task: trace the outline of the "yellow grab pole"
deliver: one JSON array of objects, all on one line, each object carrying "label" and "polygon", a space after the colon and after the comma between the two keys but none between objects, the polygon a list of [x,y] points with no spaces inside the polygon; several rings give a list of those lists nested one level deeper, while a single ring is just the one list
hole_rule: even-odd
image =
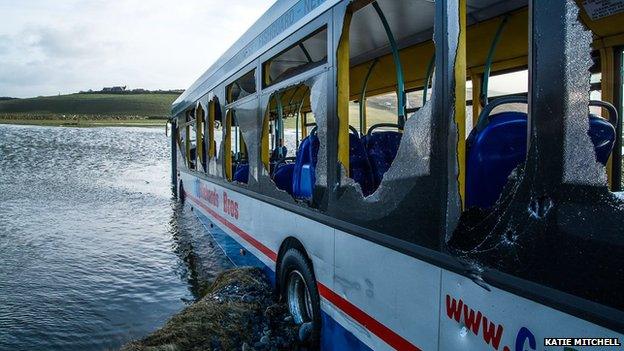
[{"label": "yellow grab pole", "polygon": [[[615,60],[613,48],[609,47],[600,49],[600,57],[602,78],[601,79],[601,100],[611,103],[615,102],[614,101],[615,71]],[[611,187],[611,182],[613,175],[613,159],[610,155],[606,168],[609,187]]]},{"label": "yellow grab pole", "polygon": [[460,31],[458,41],[457,53],[454,70],[455,78],[455,121],[458,129],[457,152],[457,157],[459,165],[458,172],[458,179],[460,196],[462,203],[462,207],[465,203],[465,196],[466,140],[466,96],[465,92],[466,80],[466,0],[458,0],[459,9]]},{"label": "yellow grab pole", "polygon": [[348,10],[345,16],[341,37],[337,51],[337,108],[339,125],[338,132],[338,162],[342,164],[347,176],[349,176],[349,153],[350,149],[349,142],[349,124],[350,70],[350,48],[349,37],[350,25],[352,17],[352,13]]}]

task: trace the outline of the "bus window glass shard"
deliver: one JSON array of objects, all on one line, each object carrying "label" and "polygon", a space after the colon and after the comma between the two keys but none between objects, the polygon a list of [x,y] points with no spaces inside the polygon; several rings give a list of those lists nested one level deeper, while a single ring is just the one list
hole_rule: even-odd
[{"label": "bus window glass shard", "polygon": [[207,137],[208,159],[208,173],[213,176],[222,177],[223,175],[222,168],[222,164],[224,160],[224,156],[222,152],[223,148],[224,134],[224,119],[222,115],[222,109],[218,99],[215,97],[210,100],[208,111],[208,120],[207,125],[208,133]]},{"label": "bus window glass shard", "polygon": [[[580,20],[579,9],[576,1],[544,2],[535,0],[530,8],[532,12],[529,64],[530,83],[529,90],[529,114],[526,128],[520,128],[519,133],[530,131],[524,166],[520,165],[510,174],[497,201],[489,209],[475,208],[464,212],[457,228],[448,241],[448,249],[476,272],[493,269],[613,308],[624,310],[624,297],[620,292],[624,287],[624,239],[621,229],[624,224],[624,201],[608,191],[606,166],[613,155],[612,151],[615,139],[616,111],[609,103],[590,101],[590,91],[594,90],[591,75],[594,64],[591,59],[592,34]],[[602,118],[590,112],[590,106],[599,106],[610,118]],[[487,127],[495,122],[491,115]],[[552,62],[561,63],[553,67]]]},{"label": "bus window glass shard", "polygon": [[[403,240],[433,248],[440,244],[437,235],[427,235],[439,231],[438,209],[429,205],[438,201],[437,182],[432,174],[434,122],[432,89],[437,85],[428,78],[433,70],[430,66],[435,49],[431,36],[435,5],[429,2],[395,1],[381,0],[357,9],[350,20],[347,12],[337,59],[347,56],[349,61],[338,63],[338,117],[339,121],[338,160],[341,167],[340,189],[337,200],[329,207],[334,216],[380,231]],[[428,37],[422,37],[420,42],[401,46],[398,41],[422,32],[430,33]],[[400,21],[404,17],[424,18],[423,13],[431,13],[431,22],[414,24]],[[345,46],[349,48],[349,55],[341,55],[340,49]],[[427,89],[427,102],[424,98],[425,85]]]},{"label": "bus window glass shard", "polygon": [[251,70],[226,87],[227,104],[229,104],[248,96],[254,94],[256,91],[256,81],[255,70]]},{"label": "bus window glass shard", "polygon": [[[564,180],[569,183],[600,185],[606,184],[606,173],[600,161],[595,158],[597,150],[593,147],[591,135],[598,129],[603,129],[602,122],[593,116],[587,117],[588,112],[590,85],[590,68],[593,64],[591,57],[591,50],[592,34],[577,18],[579,14],[576,6],[568,6],[566,16],[566,30],[568,34],[565,43],[566,58],[565,67],[565,89],[569,97],[564,112],[567,117],[565,127],[565,137]],[[603,141],[610,144],[607,155],[611,153],[615,136],[615,129],[613,129],[613,141],[605,140]],[[608,127],[610,123],[603,123]]]},{"label": "bus window glass shard", "polygon": [[327,27],[323,27],[289,48],[269,60],[263,64],[263,78],[264,86],[266,87],[297,75],[318,66],[325,64],[327,61]]},{"label": "bus window glass shard", "polygon": [[276,188],[297,200],[312,201],[316,186],[319,180],[326,179],[324,168],[319,161],[321,153],[321,135],[325,135],[324,126],[316,124],[326,112],[321,100],[326,99],[326,92],[322,87],[326,78],[316,78],[280,90],[272,94],[269,98],[264,116],[262,131],[262,159],[264,166],[265,178],[270,179],[271,186]]},{"label": "bus window glass shard", "polygon": [[230,110],[228,113],[227,129],[226,143],[229,144],[225,147],[229,147],[229,160],[226,160],[226,166],[231,173],[228,176],[228,180],[243,184],[248,184],[250,170],[249,157],[247,146],[245,142],[243,130],[241,128],[240,114],[235,110]]},{"label": "bus window glass shard", "polygon": [[186,113],[184,140],[183,141],[184,145],[187,164],[188,169],[195,170],[197,161],[196,138],[196,130],[195,111],[191,110]]}]

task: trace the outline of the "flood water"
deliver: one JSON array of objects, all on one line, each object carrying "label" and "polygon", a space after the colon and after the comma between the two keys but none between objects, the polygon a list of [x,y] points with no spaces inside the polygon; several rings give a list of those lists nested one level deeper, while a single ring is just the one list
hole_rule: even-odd
[{"label": "flood water", "polygon": [[228,262],[189,209],[180,207],[171,194],[168,138],[164,134],[164,128],[75,128],[14,126],[0,125],[0,350],[92,350],[115,349],[131,339],[142,337],[161,326],[170,317],[196,298],[201,285],[228,266]]}]

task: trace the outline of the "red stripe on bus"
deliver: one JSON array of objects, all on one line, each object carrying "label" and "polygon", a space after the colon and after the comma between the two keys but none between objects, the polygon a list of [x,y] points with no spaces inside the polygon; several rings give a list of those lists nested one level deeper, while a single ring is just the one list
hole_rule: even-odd
[{"label": "red stripe on bus", "polygon": [[247,233],[223,217],[215,211],[202,203],[201,201],[189,193],[185,192],[186,195],[191,198],[194,202],[212,215],[216,219],[245,240],[257,249],[274,262],[278,261],[277,260],[277,254]]},{"label": "red stripe on bus", "polygon": [[422,351],[419,348],[412,344],[407,340],[376,320],[372,317],[347,300],[343,298],[318,281],[318,288],[320,295],[337,307],[385,342],[396,350]]},{"label": "red stripe on bus", "polygon": [[[420,349],[369,315],[347,300],[343,298],[321,283],[317,282],[320,295],[369,330],[386,343],[397,350],[406,351],[422,351]],[[185,191],[186,195],[198,205],[205,210],[220,222],[233,231],[261,252],[270,259],[275,262],[277,261],[277,254],[257,240],[204,204],[198,199]]]}]

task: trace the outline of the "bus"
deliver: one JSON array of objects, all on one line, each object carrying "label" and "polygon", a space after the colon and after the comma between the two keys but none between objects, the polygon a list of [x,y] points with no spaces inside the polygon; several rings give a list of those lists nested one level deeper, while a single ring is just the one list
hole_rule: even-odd
[{"label": "bus", "polygon": [[622,187],[622,64],[624,41],[624,6],[621,1],[527,0],[278,0],[254,25],[172,104],[171,120],[172,189],[196,214],[235,265],[263,268],[300,330],[301,338],[311,349],[336,350],[620,350],[624,337],[624,199]]}]

